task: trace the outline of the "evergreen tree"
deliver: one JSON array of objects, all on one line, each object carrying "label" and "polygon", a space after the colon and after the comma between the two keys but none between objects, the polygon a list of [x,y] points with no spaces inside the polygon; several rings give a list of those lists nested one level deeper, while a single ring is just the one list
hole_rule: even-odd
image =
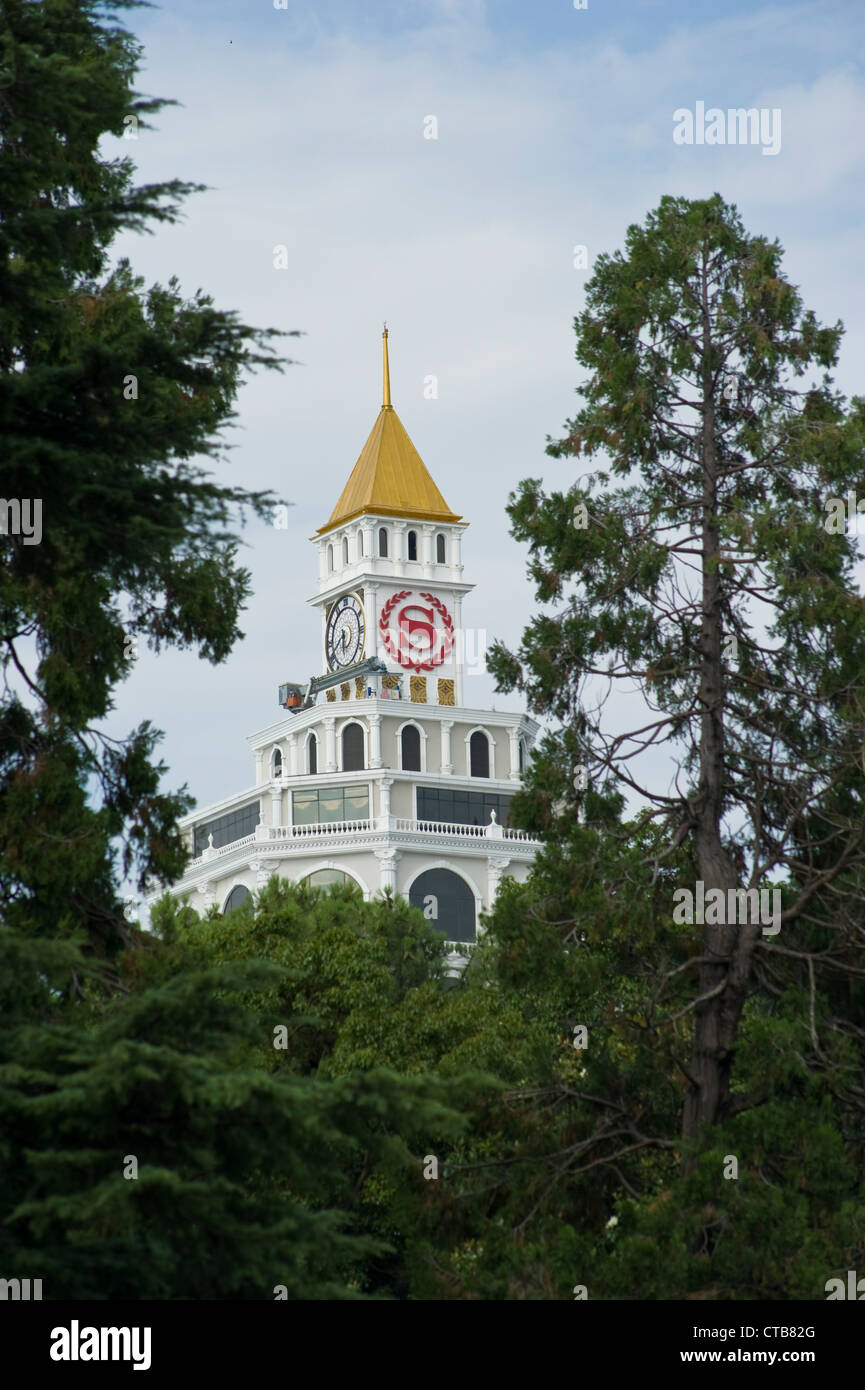
[{"label": "evergreen tree", "polygon": [[[0,1031],[0,1259],[19,1278],[41,1278],[44,1299],[304,1299],[362,1297],[366,1266],[390,1248],[388,1239],[365,1230],[358,1216],[357,1176],[378,1166],[398,1170],[410,1161],[398,1137],[402,1132],[454,1130],[460,1119],[440,1102],[430,1083],[410,1082],[384,1069],[327,1079],[264,1065],[265,1050],[274,1055],[273,1015],[261,1003],[279,990],[286,971],[262,959],[187,968],[144,986],[144,960],[159,948],[139,942],[127,955],[129,994],[91,1010],[79,1001],[50,1026],[40,1020]],[[284,1011],[278,1017],[292,1033],[305,1022]]]},{"label": "evergreen tree", "polygon": [[[238,617],[249,589],[249,573],[237,565],[234,523],[247,510],[266,515],[271,496],[217,483],[195,459],[219,458],[237,387],[247,368],[279,365],[269,344],[275,330],[253,330],[201,292],[184,298],[177,281],[146,288],[127,263],[109,264],[111,241],[119,233],[174,222],[190,183],[134,186],[131,160],[103,156],[99,142],[158,112],[164,102],[136,95],[133,85],[140,47],[97,0],[10,0],[4,7],[0,116],[0,449],[3,501],[0,510],[0,661],[4,675],[0,722],[0,933],[23,967],[24,940],[75,939],[86,952],[77,970],[52,946],[29,948],[52,956],[51,985],[75,992],[86,968],[106,968],[129,936],[117,894],[120,875],[172,881],[185,859],[175,820],[191,804],[184,790],[171,795],[159,789],[164,766],[154,760],[158,734],[147,722],[118,743],[101,734],[97,724],[111,708],[113,687],[131,671],[139,645],[195,647],[211,662],[223,660],[239,635]],[[43,971],[21,987],[29,1000]]]},{"label": "evergreen tree", "polygon": [[[830,529],[834,499],[865,490],[865,407],[860,397],[847,404],[831,383],[843,329],[822,327],[782,274],[780,244],[747,234],[735,209],[716,196],[705,201],[665,198],[644,224],[628,229],[626,252],[599,256],[576,327],[578,360],[589,372],[582,409],[548,452],[557,457],[608,457],[607,468],[583,473],[570,489],[544,495],[537,480],[523,482],[509,509],[516,538],[529,543],[538,599],[559,605],[534,619],[516,656],[497,646],[489,661],[502,689],[524,689],[536,710],[562,721],[536,772],[565,791],[561,767],[598,790],[634,794],[660,832],[651,856],[656,872],[685,850],[678,885],[729,907],[731,891],[784,886],[779,934],[754,918],[731,926],[713,908],[702,927],[679,927],[700,949],[659,983],[660,994],[686,970],[695,985],[685,1013],[693,1027],[681,1131],[687,1140],[759,1100],[760,1092],[733,1096],[732,1079],[744,1007],[755,988],[782,995],[787,985],[809,989],[813,1012],[816,978],[857,994],[863,941],[861,880],[865,853],[862,758],[865,741],[865,610],[853,579],[855,536]],[[845,1050],[850,1024],[830,1014],[811,1028],[808,1069],[823,1071],[827,1048]],[[638,719],[628,722],[632,702],[604,710],[611,692],[637,694]],[[657,753],[659,747],[673,756],[675,781]],[[858,1108],[849,1074],[842,1085]]]}]

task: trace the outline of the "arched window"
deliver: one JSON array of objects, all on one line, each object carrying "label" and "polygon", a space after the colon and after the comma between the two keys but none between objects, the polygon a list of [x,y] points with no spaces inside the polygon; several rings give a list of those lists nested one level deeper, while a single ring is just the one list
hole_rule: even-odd
[{"label": "arched window", "polygon": [[408,532],[408,561],[417,561],[417,533],[412,530]]},{"label": "arched window", "polygon": [[386,528],[382,527],[379,531],[379,556],[384,557],[388,557],[388,536]]},{"label": "arched window", "polygon": [[481,731],[476,731],[471,735],[470,744],[470,775],[474,777],[490,778],[489,742],[487,735]]},{"label": "arched window", "polygon": [[403,770],[416,771],[421,771],[421,738],[419,729],[414,725],[408,724],[401,731],[401,765]]},{"label": "arched window", "polygon": [[450,869],[434,868],[420,874],[414,881],[409,892],[409,901],[412,906],[420,909],[433,928],[449,941],[470,942],[476,940],[476,921],[475,898],[468,884]]},{"label": "arched window", "polygon": [[364,740],[362,727],[356,723],[351,723],[346,725],[342,732],[343,772],[362,770],[364,766]]},{"label": "arched window", "polygon": [[307,744],[308,773],[312,774],[317,774],[317,739],[315,734],[311,732]]},{"label": "arched window", "polygon": [[327,548],[327,556],[328,570],[333,572],[334,566],[334,553],[332,544],[329,544]]},{"label": "arched window", "polygon": [[362,530],[358,530],[356,534],[356,540],[357,554],[360,559],[364,556],[364,539]]},{"label": "arched window", "polygon": [[277,778],[281,776],[283,762],[282,757],[282,753],[279,747],[273,749],[271,760],[271,774],[273,778]]},{"label": "arched window", "polygon": [[305,876],[302,882],[318,888],[325,888],[335,885],[343,885],[349,882],[354,882],[343,871],[332,869],[321,869]]},{"label": "arched window", "polygon": [[223,911],[223,916],[234,910],[243,906],[250,901],[252,896],[248,888],[243,885],[238,885],[233,888],[226,901]]},{"label": "arched window", "polygon": [[344,537],[342,543],[343,565],[347,566],[349,562],[349,546],[347,537]]},{"label": "arched window", "polygon": [[446,563],[446,542],[444,534],[438,534],[436,538],[436,555],[437,563],[442,564]]}]

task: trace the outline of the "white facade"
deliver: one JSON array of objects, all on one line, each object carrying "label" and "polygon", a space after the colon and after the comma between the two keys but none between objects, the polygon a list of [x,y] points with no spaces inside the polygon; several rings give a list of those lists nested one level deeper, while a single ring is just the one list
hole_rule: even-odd
[{"label": "white facade", "polygon": [[[259,890],[274,873],[298,882],[313,873],[318,883],[345,874],[369,899],[388,889],[411,900],[463,954],[476,937],[481,912],[492,907],[503,875],[524,880],[539,846],[528,834],[502,826],[539,726],[526,715],[469,708],[463,705],[465,668],[483,660],[481,631],[464,627],[463,599],[474,586],[463,582],[462,533],[466,524],[449,513],[438,521],[371,508],[328,527],[313,539],[318,561],[318,593],[308,601],[320,611],[323,672],[341,678],[305,708],[281,709],[274,723],[248,738],[255,762],[255,783],[232,797],[186,816],[180,824],[196,854],[172,891],[202,911],[212,905],[225,912],[234,889]],[[385,669],[357,676],[351,668],[376,657]]]}]

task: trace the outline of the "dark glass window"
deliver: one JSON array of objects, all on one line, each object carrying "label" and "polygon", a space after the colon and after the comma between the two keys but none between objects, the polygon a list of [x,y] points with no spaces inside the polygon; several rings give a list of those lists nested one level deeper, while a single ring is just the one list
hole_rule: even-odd
[{"label": "dark glass window", "polygon": [[444,564],[446,561],[446,543],[444,534],[438,534],[436,538],[436,553],[437,563]]},{"label": "dark glass window", "polygon": [[254,833],[260,817],[260,803],[256,801],[237,810],[195,827],[195,853],[200,854],[208,845],[208,837],[212,833],[214,848],[222,847]]},{"label": "dark glass window", "polygon": [[369,818],[369,804],[368,787],[338,787],[293,793],[293,821],[295,825],[310,825],[349,820],[364,820]]},{"label": "dark glass window", "polygon": [[481,777],[488,778],[490,774],[489,751],[489,741],[487,735],[481,731],[477,731],[471,735],[470,744],[470,775],[474,777]]},{"label": "dark glass window", "polygon": [[277,747],[273,752],[272,757],[272,775],[275,777],[279,777],[282,772],[282,751]]},{"label": "dark glass window", "polygon": [[226,902],[223,915],[226,915],[233,910],[241,907],[251,900],[252,896],[248,889],[243,885],[237,885],[232,890]]},{"label": "dark glass window", "polygon": [[431,925],[449,941],[472,942],[476,939],[475,906],[474,895],[466,882],[452,871],[438,868],[423,872],[413,883],[409,893],[410,904],[422,911]]},{"label": "dark glass window", "polygon": [[518,768],[521,774],[525,769],[526,746],[524,740],[520,738],[519,743]]},{"label": "dark glass window", "polygon": [[402,730],[401,737],[402,770],[421,771],[421,739],[420,732],[416,726],[408,725]]},{"label": "dark glass window", "polygon": [[408,531],[408,560],[413,561],[417,561],[417,536],[415,531]]},{"label": "dark glass window", "polygon": [[485,825],[489,824],[491,819],[490,811],[495,810],[497,822],[507,827],[512,796],[491,792],[480,792],[447,788],[418,786],[417,791],[417,817],[419,821]]},{"label": "dark glass window", "polygon": [[344,729],[342,733],[343,761],[342,771],[349,771],[364,770],[364,744],[363,729],[357,723],[350,723]]},{"label": "dark glass window", "polygon": [[311,775],[317,773],[317,739],[314,733],[310,735],[307,746],[308,752],[308,770]]},{"label": "dark glass window", "polygon": [[388,557],[388,538],[387,531],[384,527],[379,530],[379,555],[383,557]]}]

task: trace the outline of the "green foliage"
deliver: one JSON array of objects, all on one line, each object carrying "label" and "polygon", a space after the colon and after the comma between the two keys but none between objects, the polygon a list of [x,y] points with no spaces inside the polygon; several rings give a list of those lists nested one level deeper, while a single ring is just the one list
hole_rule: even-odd
[{"label": "green foliage", "polygon": [[[371,1012],[376,992],[394,1008],[422,984],[441,993],[436,958],[442,953],[420,915],[400,905],[377,904],[372,912],[354,895],[330,898],[273,885],[258,916],[241,910],[222,920],[195,921],[189,909],[163,903],[158,937],[138,936],[123,959],[124,994],[59,1006],[53,1019],[24,1022],[0,1032],[0,1167],[6,1176],[0,1207],[0,1246],[6,1266],[44,1280],[47,1298],[270,1298],[280,1284],[291,1298],[357,1297],[392,1247],[394,1232],[380,1209],[393,1190],[422,1181],[412,1145],[452,1142],[463,1122],[447,1099],[455,1087],[434,1077],[416,1078],[381,1065],[374,1046],[361,1046],[362,1063],[327,1066],[337,1042]],[[279,1052],[274,1048],[274,1019],[286,1025],[292,1046]],[[334,972],[351,963],[351,933],[356,964],[340,988]],[[138,1160],[137,1177],[125,1176],[130,1157]],[[480,1082],[462,1083],[464,1095]]]},{"label": "green foliage", "polygon": [[[111,15],[128,4],[105,7],[93,0],[15,0],[5,5],[0,60],[0,442],[5,499],[29,499],[43,508],[39,544],[8,534],[0,552],[0,661],[6,685],[0,706],[0,919],[3,929],[78,939],[87,961],[109,963],[130,939],[116,890],[121,875],[139,884],[174,881],[186,860],[175,820],[192,806],[187,793],[160,790],[165,767],[154,758],[159,734],[147,722],[118,744],[99,733],[98,723],[112,708],[112,691],[130,672],[140,645],[194,647],[211,662],[222,661],[240,634],[238,619],[249,591],[249,573],[238,565],[235,523],[250,511],[265,516],[274,498],[216,482],[193,458],[220,459],[237,389],[250,368],[281,365],[271,345],[277,331],[252,329],[200,291],[185,297],[176,280],[147,288],[125,261],[112,267],[108,255],[116,234],[172,223],[192,183],[135,186],[129,157],[107,158],[99,146],[106,135],[123,136],[128,117],[145,124],[166,103],[137,95],[133,83],[141,55],[138,43]],[[70,990],[89,964],[66,977]]]},{"label": "green foliage", "polygon": [[[43,499],[42,544],[6,537],[0,563],[0,656],[7,682],[0,717],[0,1258],[17,1277],[42,1278],[47,1298],[271,1298],[278,1285],[292,1298],[569,1299],[578,1283],[594,1298],[821,1299],[826,1277],[865,1259],[863,1052],[861,788],[863,612],[851,582],[852,546],[819,526],[824,493],[864,490],[862,401],[845,404],[830,387],[841,327],[822,328],[780,272],[780,247],[749,235],[722,200],[665,199],[619,254],[599,258],[576,329],[586,402],[553,455],[607,454],[608,468],[548,497],[529,479],[509,508],[541,601],[563,606],[537,615],[517,655],[496,648],[490,663],[502,689],[518,689],[561,726],[545,735],[514,811],[545,843],[528,883],[505,883],[462,979],[448,988],[440,938],[407,903],[272,881],[254,904],[222,919],[164,899],[147,934],[124,922],[117,895],[121,873],[143,885],[177,879],[185,859],[175,824],[190,798],[162,791],[157,732],[146,724],[116,744],[97,732],[140,642],[189,648],[218,663],[235,643],[250,576],[237,565],[236,518],[266,513],[274,498],[219,484],[192,459],[220,460],[243,373],[276,363],[271,338],[176,283],[149,287],[108,253],[116,233],[172,223],[191,184],[134,187],[130,160],[101,157],[99,141],[165,104],[135,95],[138,44],[95,0],[10,0],[0,41],[0,429],[6,497]],[[706,965],[706,940],[671,921],[672,888],[700,862],[692,817],[743,875],[749,853],[731,807],[758,818],[755,856],[784,888],[785,935],[755,943],[724,1063],[726,1090],[710,1125],[682,1135]],[[681,790],[627,819],[626,794],[639,788],[585,701],[586,681],[599,674],[636,681],[662,717],[653,738],[681,749]],[[725,709],[731,741],[710,767],[696,729],[730,690],[705,698],[706,652],[723,625],[738,636],[745,687]],[[710,627],[670,589],[684,526],[700,532]],[[778,603],[771,650],[748,624],[743,595],[757,583]],[[673,422],[684,381],[699,392],[700,427],[685,440]],[[733,365],[749,388],[735,410],[721,393],[722,371]],[[591,786],[575,795],[574,768],[589,763]],[[817,368],[825,377],[797,392],[796,379]],[[696,284],[710,286],[711,332]],[[581,501],[592,525],[573,525]]]}]

